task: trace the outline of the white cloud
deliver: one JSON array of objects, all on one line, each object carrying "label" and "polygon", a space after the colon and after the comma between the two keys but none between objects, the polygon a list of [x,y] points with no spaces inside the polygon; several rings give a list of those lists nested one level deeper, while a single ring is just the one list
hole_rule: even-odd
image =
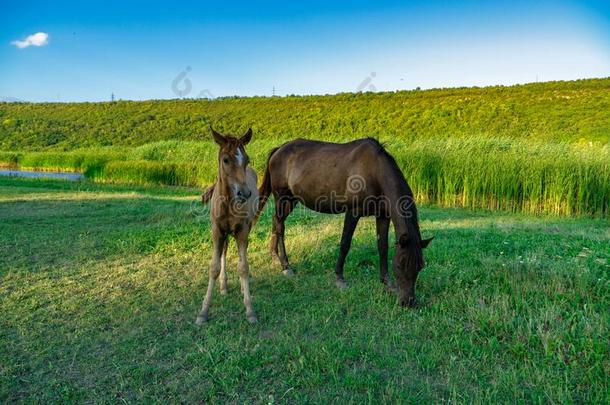
[{"label": "white cloud", "polygon": [[39,32],[28,36],[23,40],[15,40],[10,43],[20,49],[26,48],[30,46],[44,46],[48,44],[48,34],[43,32]]}]

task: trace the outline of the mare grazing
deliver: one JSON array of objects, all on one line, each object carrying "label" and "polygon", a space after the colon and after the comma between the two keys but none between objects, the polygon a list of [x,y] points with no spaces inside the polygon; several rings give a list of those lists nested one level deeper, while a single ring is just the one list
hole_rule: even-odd
[{"label": "mare grazing", "polygon": [[396,253],[393,260],[393,269],[398,287],[398,301],[401,306],[416,306],[415,287],[418,274],[424,266],[423,250],[432,239],[422,240],[418,223],[417,212],[412,192],[394,159],[377,140],[366,138],[343,144],[339,144],[299,139],[287,143],[270,153],[260,192],[260,199],[257,216],[262,210],[270,194],[275,197],[275,213],[273,219],[271,246],[272,256],[280,261],[284,274],[293,274],[287,257],[284,240],[284,222],[299,201],[314,211],[334,214],[345,213],[344,224],[338,259],[335,270],[337,287],[347,287],[343,275],[344,262],[350,248],[352,237],[359,219],[364,216],[376,216],[377,241],[380,258],[380,279],[389,289],[393,291],[388,274],[388,233],[390,220],[394,226],[396,237]]},{"label": "mare grazing", "polygon": [[196,323],[200,325],[208,320],[209,312],[215,280],[220,276],[220,292],[225,295],[227,291],[226,256],[230,234],[237,242],[239,258],[238,269],[247,318],[252,323],[256,322],[256,316],[252,306],[249,288],[249,270],[247,256],[248,238],[257,209],[258,200],[257,179],[255,171],[248,166],[249,160],[245,147],[251,139],[252,133],[251,128],[240,138],[229,136],[223,136],[211,128],[214,140],[220,147],[218,155],[218,174],[216,184],[204,198],[205,203],[207,198],[212,203],[210,208],[213,245],[213,253],[210,265],[208,286],[201,310],[197,317]]}]

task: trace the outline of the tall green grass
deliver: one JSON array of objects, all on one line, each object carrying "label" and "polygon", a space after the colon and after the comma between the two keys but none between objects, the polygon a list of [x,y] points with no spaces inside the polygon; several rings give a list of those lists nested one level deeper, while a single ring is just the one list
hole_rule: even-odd
[{"label": "tall green grass", "polygon": [[108,162],[101,171],[91,178],[97,181],[104,182],[129,184],[148,185],[193,186],[201,186],[209,182],[202,179],[211,179],[209,172],[205,167],[194,163],[166,163],[154,161],[142,160],[127,160],[125,161],[116,161]]},{"label": "tall green grass", "polygon": [[[387,149],[396,159],[416,195],[417,200],[450,207],[455,206],[565,215],[582,215],[605,216],[609,214],[610,186],[610,154],[608,146],[541,142],[510,139],[494,139],[483,137],[442,139],[390,140],[386,142]],[[155,185],[205,186],[215,181],[217,146],[212,142],[161,141],[132,148],[100,148],[92,151],[0,153],[0,162],[17,164],[23,167],[60,169],[81,171],[94,181],[132,184]],[[269,150],[282,142],[264,139],[247,146],[253,166],[259,173],[263,172]]]},{"label": "tall green grass", "polygon": [[432,139],[415,141],[408,145],[398,142],[390,147],[399,151],[395,155],[407,179],[414,189],[417,199],[445,206],[456,206],[566,215],[607,215],[610,196],[610,155],[607,147],[570,145],[561,143],[548,143],[502,139],[496,140],[485,138],[467,138],[443,140]]},{"label": "tall green grass", "polygon": [[124,148],[110,147],[104,148],[80,149],[65,152],[59,151],[33,152],[0,152],[0,163],[5,165],[16,166],[26,169],[73,171],[77,171],[82,172],[89,177],[93,177],[103,170],[106,164],[112,161],[121,161],[127,158]]},{"label": "tall green grass", "polygon": [[0,166],[8,166],[10,167],[17,166],[22,158],[23,153],[17,152],[0,151]]}]

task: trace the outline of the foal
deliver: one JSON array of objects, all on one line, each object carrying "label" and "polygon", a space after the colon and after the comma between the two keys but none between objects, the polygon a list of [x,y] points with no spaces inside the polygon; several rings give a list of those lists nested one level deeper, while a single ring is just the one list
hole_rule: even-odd
[{"label": "foal", "polygon": [[215,280],[220,276],[220,289],[222,295],[227,293],[226,258],[229,234],[233,236],[237,242],[239,258],[238,269],[248,322],[254,323],[257,319],[252,306],[249,288],[249,269],[247,259],[248,238],[254,217],[257,211],[258,203],[257,176],[252,168],[248,167],[249,159],[244,148],[252,138],[252,130],[250,129],[240,138],[222,135],[211,128],[214,140],[220,147],[218,158],[218,176],[210,198],[211,204],[211,215],[213,246],[213,253],[209,273],[209,281],[206,295],[203,301],[201,310],[197,317],[196,323],[200,325],[208,320],[209,312]]}]

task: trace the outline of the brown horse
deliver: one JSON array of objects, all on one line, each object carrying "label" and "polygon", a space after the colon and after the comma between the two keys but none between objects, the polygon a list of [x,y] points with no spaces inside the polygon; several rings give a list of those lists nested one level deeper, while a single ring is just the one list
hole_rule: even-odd
[{"label": "brown horse", "polygon": [[213,256],[210,264],[208,288],[201,309],[196,321],[199,326],[208,320],[209,311],[215,281],[220,275],[220,292],[225,295],[227,291],[226,258],[229,234],[233,236],[237,242],[239,258],[238,269],[247,318],[252,323],[256,322],[256,316],[252,306],[249,288],[249,270],[247,258],[248,237],[257,209],[258,200],[257,179],[255,171],[248,166],[249,159],[244,147],[251,140],[252,134],[251,128],[240,138],[229,136],[223,136],[211,128],[214,140],[220,147],[218,155],[218,176],[215,184],[208,194],[204,202],[211,201],[211,217],[213,245]]},{"label": "brown horse", "polygon": [[260,192],[260,199],[257,218],[270,194],[274,194],[275,204],[271,242],[271,254],[281,263],[284,274],[292,274],[284,243],[284,222],[299,201],[314,211],[334,214],[345,213],[344,226],[336,269],[337,287],[347,287],[343,277],[344,262],[350,248],[353,234],[360,218],[364,216],[376,216],[377,240],[380,259],[380,279],[389,289],[393,289],[390,283],[387,264],[389,223],[393,223],[396,235],[396,253],[393,260],[393,269],[398,286],[399,304],[405,306],[415,306],[415,285],[418,274],[424,266],[422,249],[428,245],[431,239],[422,240],[418,223],[417,211],[411,190],[393,157],[374,139],[368,138],[340,144],[299,139],[287,143],[270,153]]}]

